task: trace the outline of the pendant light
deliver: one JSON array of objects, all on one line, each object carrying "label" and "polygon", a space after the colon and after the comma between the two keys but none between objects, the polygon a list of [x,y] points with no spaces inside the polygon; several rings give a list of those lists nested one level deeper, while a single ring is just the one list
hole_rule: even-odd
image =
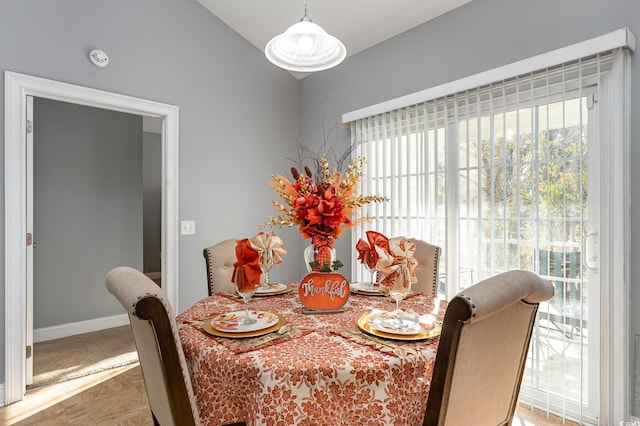
[{"label": "pendant light", "polygon": [[333,36],[326,33],[324,29],[311,21],[307,14],[307,0],[304,1],[304,16],[299,22],[292,25],[283,33],[270,40],[265,49],[265,54],[268,60],[277,66],[293,72],[315,72],[331,68],[342,62],[346,56],[346,49],[342,42]]}]

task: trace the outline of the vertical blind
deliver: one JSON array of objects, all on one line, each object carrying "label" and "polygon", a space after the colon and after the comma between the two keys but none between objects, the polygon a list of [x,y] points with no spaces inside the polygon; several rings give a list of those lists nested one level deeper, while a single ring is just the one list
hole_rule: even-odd
[{"label": "vertical blind", "polygon": [[[532,342],[520,400],[566,418],[586,423],[598,424],[599,338],[599,278],[597,272],[584,269],[585,242],[597,224],[599,215],[599,180],[596,154],[599,142],[597,127],[608,112],[598,107],[599,85],[612,66],[611,51],[585,58],[358,120],[351,123],[352,142],[357,145],[356,154],[367,158],[360,190],[364,194],[373,193],[387,195],[391,202],[367,206],[363,214],[374,218],[353,234],[354,241],[370,228],[391,236],[405,236],[422,239],[443,248],[440,270],[440,290],[449,297],[475,282],[510,269],[530,269],[553,283],[556,293],[551,302],[542,304]],[[355,261],[352,268],[360,280],[364,272]]]}]

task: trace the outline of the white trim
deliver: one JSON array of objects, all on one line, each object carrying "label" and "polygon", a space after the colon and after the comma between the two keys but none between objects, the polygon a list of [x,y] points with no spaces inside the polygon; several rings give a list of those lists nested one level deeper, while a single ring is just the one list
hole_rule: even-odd
[{"label": "white trim", "polygon": [[633,52],[636,47],[636,39],[633,33],[627,28],[623,28],[604,35],[535,56],[437,86],[342,114],[342,123],[349,123],[359,119],[372,116],[456,93],[520,75],[536,70],[542,69],[620,47],[627,48]]},{"label": "white trim", "polygon": [[[603,314],[601,318],[604,322],[601,345],[605,349],[603,355],[601,405],[600,419],[603,423],[614,425],[629,418],[629,382],[630,378],[629,361],[629,260],[630,246],[629,232],[630,216],[630,108],[629,89],[630,58],[618,49],[614,54],[610,92],[611,118],[610,125],[603,131],[606,138],[602,161],[604,167],[610,167],[604,174],[610,176],[608,187],[600,189],[608,192],[608,203],[603,206],[602,226],[608,226],[608,239],[601,244],[601,256],[608,256],[607,269],[601,271],[601,282],[605,283],[602,289]],[[606,140],[613,141],[609,145]]]},{"label": "white trim", "polygon": [[160,118],[163,122],[162,209],[162,282],[172,306],[179,306],[177,282],[178,270],[178,152],[179,133],[178,128],[179,108],[175,106],[46,79],[5,71],[5,282],[5,404],[22,400],[25,390],[25,360],[26,258],[24,247],[26,231],[26,128],[25,109],[27,95],[117,111]]},{"label": "white trim", "polygon": [[34,343],[36,343],[87,333],[98,331],[130,324],[129,319],[127,314],[122,314],[113,316],[94,319],[80,322],[63,324],[61,325],[46,327],[34,330]]}]

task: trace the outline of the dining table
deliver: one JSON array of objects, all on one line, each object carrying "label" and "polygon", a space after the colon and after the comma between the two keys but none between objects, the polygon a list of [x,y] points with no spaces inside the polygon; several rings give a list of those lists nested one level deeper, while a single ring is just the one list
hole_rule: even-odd
[{"label": "dining table", "polygon": [[[203,425],[222,425],[243,422],[250,425],[409,425],[422,424],[437,349],[439,333],[420,335],[390,335],[370,329],[363,321],[376,316],[394,312],[395,301],[378,293],[352,292],[343,306],[333,311],[311,310],[301,303],[298,283],[288,283],[284,291],[251,299],[248,305],[251,312],[277,316],[277,323],[270,333],[254,336],[221,332],[212,326],[212,320],[223,322],[226,314],[245,310],[244,303],[235,293],[216,293],[199,301],[176,317],[179,335]],[[420,293],[414,293],[405,297],[399,305],[404,312],[434,319],[439,326],[448,302]]]}]

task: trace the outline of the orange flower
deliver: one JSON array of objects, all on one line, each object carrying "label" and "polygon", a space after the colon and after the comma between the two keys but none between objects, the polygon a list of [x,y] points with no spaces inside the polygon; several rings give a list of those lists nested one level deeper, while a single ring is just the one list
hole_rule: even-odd
[{"label": "orange flower", "polygon": [[357,189],[364,161],[364,157],[357,157],[351,163],[345,175],[335,169],[331,174],[325,157],[321,156],[319,162],[324,175],[314,182],[309,171],[304,175],[298,173],[296,169],[291,170],[296,181],[292,183],[282,175],[273,175],[274,181],[270,183],[283,202],[272,202],[280,214],[268,218],[261,226],[292,227],[296,225],[304,238],[310,238],[315,236],[336,238],[342,233],[343,229],[351,227],[369,218],[353,218],[355,209],[369,203],[387,201],[386,197],[376,195],[372,196],[365,196],[357,195]]}]

